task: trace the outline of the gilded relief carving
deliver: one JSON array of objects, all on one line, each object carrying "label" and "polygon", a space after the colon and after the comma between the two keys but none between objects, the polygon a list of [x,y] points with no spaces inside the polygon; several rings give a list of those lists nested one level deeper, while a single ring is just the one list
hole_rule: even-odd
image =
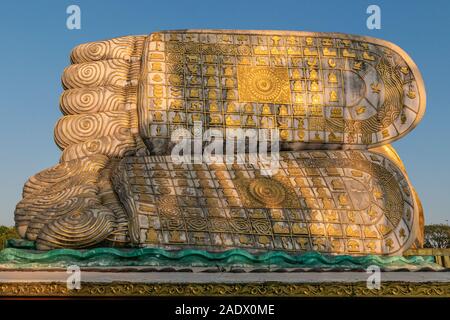
[{"label": "gilded relief carving", "polygon": [[[192,246],[214,250],[222,247],[237,248],[242,247],[256,251],[271,249],[291,251],[304,251],[314,249],[325,252],[334,252],[355,254],[368,253],[396,253],[411,240],[410,235],[414,230],[415,218],[407,213],[415,210],[415,200],[409,188],[399,187],[407,182],[406,177],[388,158],[376,153],[356,151],[305,151],[301,152],[283,152],[281,161],[282,169],[272,177],[259,176],[258,166],[236,165],[228,168],[224,165],[203,165],[195,170],[189,169],[188,165],[176,167],[168,157],[137,157],[124,159],[117,172],[125,177],[122,181],[122,187],[132,191],[120,200],[131,203],[133,207],[149,209],[137,212],[144,223],[135,227],[144,230],[153,229],[151,241],[147,241],[143,231],[141,242],[151,246],[182,248]],[[142,195],[139,187],[148,177],[150,182],[143,201],[138,200]],[[173,172],[163,180],[153,179],[160,172]],[[136,171],[132,169],[138,163],[145,163],[146,171]],[[145,179],[135,180],[138,175]],[[194,193],[189,190],[196,185]]]},{"label": "gilded relief carving", "polygon": [[[421,76],[412,60],[398,47],[382,40],[332,33],[257,31],[184,30],[159,32],[146,36],[131,36],[79,45],[71,53],[72,65],[65,69],[62,78],[64,90],[59,103],[63,116],[55,126],[55,141],[62,150],[60,163],[31,177],[24,186],[23,197],[15,211],[16,225],[22,237],[36,242],[38,249],[95,247],[100,246],[149,246],[173,249],[191,247],[218,251],[230,248],[243,248],[254,251],[279,250],[298,252],[313,250],[329,253],[364,254],[400,254],[406,249],[419,246],[423,235],[423,215],[419,200],[407,177],[403,164],[389,143],[405,135],[417,125],[425,111],[425,94]],[[198,164],[174,164],[169,155],[173,147],[172,133],[181,128],[192,129],[200,121],[203,129],[214,128],[226,134],[226,128],[278,129],[280,138],[280,172],[270,177],[259,175],[257,166]]]}]

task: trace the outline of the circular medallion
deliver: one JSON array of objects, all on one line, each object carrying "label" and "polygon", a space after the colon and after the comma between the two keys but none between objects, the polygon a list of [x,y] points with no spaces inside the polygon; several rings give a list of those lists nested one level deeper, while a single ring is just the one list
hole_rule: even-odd
[{"label": "circular medallion", "polygon": [[253,96],[257,99],[262,101],[269,100],[274,100],[280,95],[282,88],[280,84],[279,85],[279,80],[275,72],[270,69],[257,69],[249,75],[250,77],[248,82],[250,86],[249,90]]},{"label": "circular medallion", "polygon": [[284,186],[279,182],[273,179],[265,178],[257,178],[249,183],[248,190],[251,196],[256,200],[265,204],[269,206],[277,206],[281,204],[285,200],[286,196],[286,192]]},{"label": "circular medallion", "polygon": [[243,66],[239,66],[238,71],[238,81],[239,101],[244,102],[275,103],[279,103],[283,104],[290,103],[290,89],[288,69],[283,67],[265,67],[259,66],[255,67]]}]

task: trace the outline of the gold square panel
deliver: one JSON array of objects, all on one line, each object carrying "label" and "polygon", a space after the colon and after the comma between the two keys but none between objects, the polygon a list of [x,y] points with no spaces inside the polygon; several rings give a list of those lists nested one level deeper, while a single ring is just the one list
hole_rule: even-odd
[{"label": "gold square panel", "polygon": [[283,67],[270,67],[238,66],[238,84],[239,102],[271,103],[278,104],[289,104],[291,101],[291,96],[289,80],[288,69]]}]

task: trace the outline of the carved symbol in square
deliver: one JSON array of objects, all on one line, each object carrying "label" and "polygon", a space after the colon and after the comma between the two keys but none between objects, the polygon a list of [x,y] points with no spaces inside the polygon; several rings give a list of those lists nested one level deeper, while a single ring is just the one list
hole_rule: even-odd
[{"label": "carved symbol in square", "polygon": [[291,95],[289,81],[289,77],[287,68],[279,67],[268,67],[238,66],[238,82],[239,102],[273,103],[288,104],[291,102]]}]

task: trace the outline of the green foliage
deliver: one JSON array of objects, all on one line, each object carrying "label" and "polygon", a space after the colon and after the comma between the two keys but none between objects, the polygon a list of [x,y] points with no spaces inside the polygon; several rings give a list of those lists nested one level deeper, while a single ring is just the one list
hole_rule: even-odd
[{"label": "green foliage", "polygon": [[16,239],[20,238],[20,237],[15,228],[15,227],[0,226],[0,250],[3,249],[8,239]]},{"label": "green foliage", "polygon": [[443,224],[437,224],[433,225],[425,225],[425,235],[424,248],[450,248],[450,226]]}]

